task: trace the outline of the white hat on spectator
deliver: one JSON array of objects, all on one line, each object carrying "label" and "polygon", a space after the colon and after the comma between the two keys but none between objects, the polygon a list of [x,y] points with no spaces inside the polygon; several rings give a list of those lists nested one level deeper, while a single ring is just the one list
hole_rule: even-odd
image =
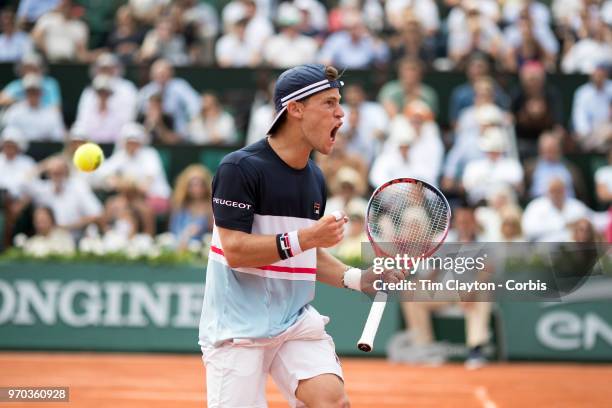
[{"label": "white hat on spectator", "polygon": [[130,122],[123,125],[119,133],[119,139],[122,144],[124,144],[128,141],[133,141],[138,142],[142,144],[148,144],[148,135],[146,130],[141,124],[134,122]]},{"label": "white hat on spectator", "polygon": [[283,26],[293,26],[299,24],[301,20],[301,15],[300,11],[294,4],[285,2],[280,4],[278,8],[277,15],[277,21],[278,25]]},{"label": "white hat on spectator", "polygon": [[476,108],[475,114],[476,118],[480,125],[499,124],[503,123],[504,119],[503,111],[500,108],[493,104],[487,104]]},{"label": "white hat on spectator", "polygon": [[485,152],[498,153],[502,153],[506,151],[507,143],[507,135],[506,131],[499,127],[492,127],[486,129],[480,138],[478,144],[480,149]]},{"label": "white hat on spectator", "polygon": [[9,126],[4,129],[0,135],[0,145],[1,145],[7,142],[11,142],[17,146],[21,152],[25,152],[29,146],[28,140],[18,127]]},{"label": "white hat on spectator", "polygon": [[24,89],[41,89],[42,87],[42,83],[43,81],[41,76],[36,74],[28,74],[23,77],[22,83]]},{"label": "white hat on spectator", "polygon": [[24,54],[20,61],[20,63],[23,67],[24,65],[42,67],[43,65],[43,61],[42,57],[37,53],[32,52]]},{"label": "white hat on spectator", "polygon": [[343,184],[347,184],[353,187],[358,195],[364,195],[366,188],[365,181],[361,175],[356,170],[351,167],[343,166],[338,170],[334,179],[333,180],[333,190],[337,193],[341,188]]},{"label": "white hat on spectator", "polygon": [[248,13],[247,9],[245,5],[239,2],[230,2],[225,8],[223,12],[223,21],[225,26],[232,26],[242,20],[248,17]]},{"label": "white hat on spectator", "polygon": [[414,128],[406,118],[402,115],[397,115],[390,125],[390,140],[397,146],[410,146],[416,138],[416,134]]},{"label": "white hat on spectator", "polygon": [[119,60],[114,54],[107,52],[101,54],[96,58],[95,63],[96,67],[113,67],[119,65]]},{"label": "white hat on spectator", "polygon": [[112,77],[108,76],[110,75],[98,74],[94,79],[92,84],[94,89],[98,91],[104,90],[112,93],[113,91],[113,82]]}]

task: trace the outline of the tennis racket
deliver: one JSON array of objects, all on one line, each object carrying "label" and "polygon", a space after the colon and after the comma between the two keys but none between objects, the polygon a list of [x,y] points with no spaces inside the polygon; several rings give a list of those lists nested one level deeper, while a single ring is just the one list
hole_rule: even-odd
[{"label": "tennis racket", "polygon": [[[399,178],[388,181],[376,189],[369,200],[366,215],[366,233],[377,257],[393,257],[397,254],[406,255],[411,258],[423,258],[431,256],[442,244],[448,233],[451,217],[451,210],[447,200],[437,188],[424,181],[412,178]],[[361,351],[370,352],[385,308],[388,294],[380,290],[374,298],[358,347]]]}]

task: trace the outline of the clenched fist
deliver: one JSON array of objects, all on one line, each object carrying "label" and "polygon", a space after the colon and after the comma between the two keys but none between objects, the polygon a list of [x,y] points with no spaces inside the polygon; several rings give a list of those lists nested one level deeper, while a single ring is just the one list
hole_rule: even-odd
[{"label": "clenched fist", "polygon": [[307,228],[302,229],[298,231],[298,237],[300,244],[300,246],[304,251],[315,247],[326,248],[334,246],[340,242],[343,238],[344,230],[344,225],[349,219],[342,213],[337,211],[332,214],[323,217],[313,225]]}]

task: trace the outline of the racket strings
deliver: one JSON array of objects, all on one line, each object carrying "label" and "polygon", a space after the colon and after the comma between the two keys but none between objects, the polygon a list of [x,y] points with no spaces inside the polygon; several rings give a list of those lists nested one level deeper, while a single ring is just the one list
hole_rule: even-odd
[{"label": "racket strings", "polygon": [[449,209],[444,199],[426,185],[419,183],[399,182],[386,187],[373,198],[367,220],[372,239],[383,246],[384,252],[389,253],[404,254],[415,257],[423,256],[437,245],[448,226],[449,220]]}]

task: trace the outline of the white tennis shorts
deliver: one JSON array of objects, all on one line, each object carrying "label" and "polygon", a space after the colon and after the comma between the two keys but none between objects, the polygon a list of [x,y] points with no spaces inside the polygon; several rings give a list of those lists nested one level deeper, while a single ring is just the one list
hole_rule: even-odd
[{"label": "white tennis shorts", "polygon": [[265,391],[268,373],[270,374],[283,395],[289,402],[291,407],[304,407],[295,395],[299,380],[311,378],[323,374],[331,373],[343,380],[343,375],[332,338],[324,331],[329,318],[318,313],[310,304],[294,325],[276,337],[269,339],[236,339],[222,343],[219,347],[202,346],[203,358],[206,369],[207,391],[207,407],[212,408],[267,408]]}]

